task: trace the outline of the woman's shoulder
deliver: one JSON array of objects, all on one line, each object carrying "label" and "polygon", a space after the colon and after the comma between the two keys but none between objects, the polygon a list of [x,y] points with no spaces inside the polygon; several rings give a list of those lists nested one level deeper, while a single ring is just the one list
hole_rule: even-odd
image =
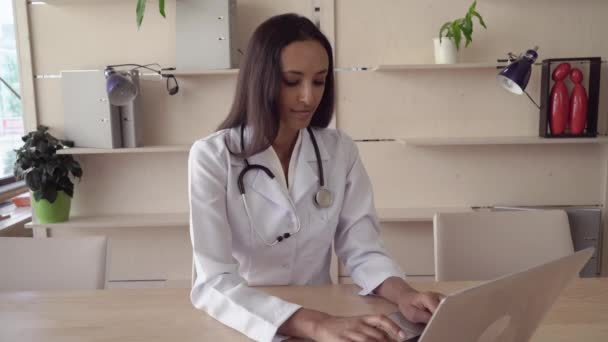
[{"label": "woman's shoulder", "polygon": [[194,142],[190,150],[190,156],[197,155],[206,154],[216,156],[220,156],[226,152],[227,152],[227,143],[230,135],[231,129],[224,129],[215,132],[205,137],[199,139]]}]

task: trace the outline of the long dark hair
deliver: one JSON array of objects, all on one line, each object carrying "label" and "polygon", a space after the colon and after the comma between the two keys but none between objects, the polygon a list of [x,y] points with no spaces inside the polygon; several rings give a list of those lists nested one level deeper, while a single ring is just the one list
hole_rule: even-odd
[{"label": "long dark hair", "polygon": [[[278,134],[280,118],[278,106],[282,79],[281,60],[281,53],[284,47],[295,41],[317,40],[325,49],[329,60],[329,64],[323,96],[311,120],[310,126],[324,128],[328,126],[332,118],[334,106],[334,91],[333,58],[332,48],[327,38],[310,20],[296,14],[290,13],[272,17],[261,24],[254,32],[249,42],[240,68],[234,100],[228,116],[220,125],[218,130],[246,125],[252,130],[250,137],[243,151],[234,154],[239,157],[249,157],[264,150],[270,146]],[[231,146],[227,140],[227,146]]]}]

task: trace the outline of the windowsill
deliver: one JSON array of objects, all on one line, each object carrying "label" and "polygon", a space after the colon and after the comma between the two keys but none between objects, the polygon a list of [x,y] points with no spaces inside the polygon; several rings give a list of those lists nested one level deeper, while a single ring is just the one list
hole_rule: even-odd
[{"label": "windowsill", "polygon": [[2,186],[0,186],[0,202],[2,202],[10,199],[22,193],[26,193],[28,189],[26,185],[24,180],[20,180],[22,181],[19,181]]}]

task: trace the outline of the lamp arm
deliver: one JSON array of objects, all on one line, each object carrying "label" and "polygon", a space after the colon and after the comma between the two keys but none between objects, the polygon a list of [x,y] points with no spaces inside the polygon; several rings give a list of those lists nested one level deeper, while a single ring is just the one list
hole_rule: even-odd
[{"label": "lamp arm", "polygon": [[540,109],[540,107],[532,98],[527,91],[524,90],[526,89],[523,90],[524,92],[530,100],[530,101],[534,103],[535,106],[539,109]]},{"label": "lamp arm", "polygon": [[21,100],[21,96],[5,81],[2,77],[0,77],[0,81],[16,96],[19,100]]}]

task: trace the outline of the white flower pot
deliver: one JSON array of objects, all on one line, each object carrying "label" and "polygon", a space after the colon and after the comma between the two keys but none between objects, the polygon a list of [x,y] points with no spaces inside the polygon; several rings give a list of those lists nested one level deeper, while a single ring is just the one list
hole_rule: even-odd
[{"label": "white flower pot", "polygon": [[456,46],[452,40],[448,38],[444,37],[441,40],[441,44],[439,38],[433,38],[434,45],[435,61],[436,64],[453,64],[458,63],[459,55]]}]

